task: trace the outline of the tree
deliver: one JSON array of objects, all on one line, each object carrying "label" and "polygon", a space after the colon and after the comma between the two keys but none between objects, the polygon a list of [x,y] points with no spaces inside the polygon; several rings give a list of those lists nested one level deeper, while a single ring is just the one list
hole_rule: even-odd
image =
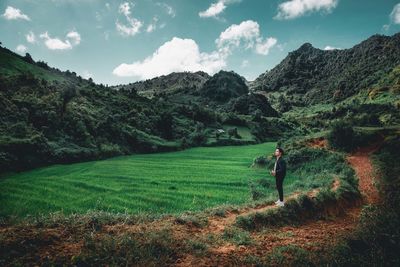
[{"label": "tree", "polygon": [[343,121],[337,121],[333,123],[331,130],[328,135],[327,138],[330,146],[337,149],[346,151],[350,151],[354,148],[355,134],[353,129],[350,124],[347,123]]},{"label": "tree", "polygon": [[173,136],[173,118],[171,114],[167,112],[168,113],[162,113],[156,124],[157,126],[157,128],[163,138],[170,140]]},{"label": "tree", "polygon": [[289,110],[290,109],[290,105],[282,94],[281,94],[278,99],[279,107],[280,112],[285,112]]},{"label": "tree", "polygon": [[30,54],[28,53],[27,52],[23,58],[23,60],[31,64],[34,64],[35,63]]},{"label": "tree", "polygon": [[66,106],[71,99],[76,96],[76,91],[75,87],[68,87],[64,89],[61,94],[62,103],[62,107],[61,114],[65,114],[64,113],[66,109]]},{"label": "tree", "polygon": [[242,137],[238,134],[237,127],[233,128],[228,129],[228,134],[229,138],[230,138],[234,137],[239,139]]}]

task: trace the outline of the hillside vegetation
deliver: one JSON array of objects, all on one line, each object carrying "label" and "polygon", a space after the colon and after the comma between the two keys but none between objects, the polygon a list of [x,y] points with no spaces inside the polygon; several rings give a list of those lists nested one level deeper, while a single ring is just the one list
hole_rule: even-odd
[{"label": "hillside vegetation", "polygon": [[[0,105],[1,109],[0,120],[0,172],[26,169],[56,163],[67,163],[135,153],[167,151],[178,150],[193,146],[259,143],[268,140],[276,140],[277,134],[269,124],[265,123],[262,129],[253,119],[269,120],[265,118],[255,117],[256,108],[238,107],[239,112],[226,108],[218,111],[199,102],[178,103],[170,101],[162,95],[149,98],[139,95],[135,86],[110,87],[95,84],[91,79],[86,80],[69,71],[64,72],[50,67],[44,62],[34,62],[29,54],[22,57],[4,48],[0,48]],[[245,138],[236,133],[238,127],[244,128]],[[199,79],[208,78],[203,73],[198,73]],[[260,108],[275,115],[273,109]],[[216,133],[218,129],[226,129],[221,135]],[[289,128],[293,126],[286,123],[283,127]],[[242,83],[243,90],[247,90],[247,86]],[[262,136],[260,132],[269,132]],[[229,93],[230,88],[223,89]]]}]

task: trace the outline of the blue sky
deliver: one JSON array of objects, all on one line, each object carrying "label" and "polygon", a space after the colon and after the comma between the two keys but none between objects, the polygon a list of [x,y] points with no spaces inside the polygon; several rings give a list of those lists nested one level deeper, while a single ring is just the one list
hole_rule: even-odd
[{"label": "blue sky", "polygon": [[0,40],[5,47],[22,54],[29,52],[35,60],[43,60],[51,66],[64,70],[71,70],[86,78],[91,77],[97,82],[111,85],[132,82],[146,79],[176,71],[193,71],[202,70],[212,74],[222,69],[235,71],[249,80],[274,67],[290,52],[307,42],[320,49],[342,49],[349,48],[374,34],[392,35],[400,30],[400,5],[399,1],[383,0],[139,0],[125,1],[95,0],[0,0]]}]

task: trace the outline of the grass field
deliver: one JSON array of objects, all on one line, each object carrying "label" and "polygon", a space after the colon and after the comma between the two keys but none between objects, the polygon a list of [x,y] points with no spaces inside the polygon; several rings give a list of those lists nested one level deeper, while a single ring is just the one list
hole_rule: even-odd
[{"label": "grass field", "polygon": [[[62,211],[67,214],[72,212],[83,213],[89,210],[136,213],[146,212],[153,213],[177,213],[189,210],[194,211],[221,204],[238,204],[251,200],[249,182],[265,177],[271,178],[271,187],[266,189],[265,194],[276,199],[272,178],[265,169],[250,168],[253,159],[257,156],[273,153],[276,143],[265,143],[256,145],[196,148],[175,152],[151,154],[142,154],[112,158],[105,160],[65,165],[56,165],[21,173],[13,174],[0,178],[0,216],[7,216],[13,215],[20,216],[42,214],[58,211]],[[291,184],[294,179],[289,172],[285,180],[286,185]]]}]

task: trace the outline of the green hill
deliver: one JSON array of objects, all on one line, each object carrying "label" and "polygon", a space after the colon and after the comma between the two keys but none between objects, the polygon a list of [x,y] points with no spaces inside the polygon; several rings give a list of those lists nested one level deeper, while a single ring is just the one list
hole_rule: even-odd
[{"label": "green hill", "polygon": [[[34,62],[29,54],[24,57],[18,55],[5,48],[0,48],[0,105],[1,109],[0,120],[0,172],[25,169],[55,163],[73,162],[136,153],[177,150],[193,146],[227,144],[245,144],[277,139],[273,132],[266,138],[251,133],[259,130],[253,122],[251,116],[234,119],[237,115],[230,110],[217,110],[203,105],[199,102],[179,103],[168,100],[166,96],[158,95],[150,99],[139,94],[135,86],[108,87],[83,78],[68,70],[64,72],[50,67],[44,62]],[[244,127],[251,137],[243,138],[232,138],[226,134],[215,140],[215,130],[225,128],[228,123],[233,128],[237,126]],[[181,74],[175,74],[168,78],[182,83],[194,75],[200,79],[207,78],[204,73],[190,74],[184,73],[181,80],[175,77]],[[167,79],[163,76],[159,80]]]},{"label": "green hill", "polygon": [[194,73],[186,72],[172,73],[168,75],[164,75],[143,81],[141,81],[124,85],[115,86],[114,89],[125,88],[130,88],[136,90],[139,94],[144,96],[151,97],[162,94],[162,95],[180,92],[183,91],[193,91],[197,90],[203,86],[203,85],[210,77],[207,73],[199,71]]}]

